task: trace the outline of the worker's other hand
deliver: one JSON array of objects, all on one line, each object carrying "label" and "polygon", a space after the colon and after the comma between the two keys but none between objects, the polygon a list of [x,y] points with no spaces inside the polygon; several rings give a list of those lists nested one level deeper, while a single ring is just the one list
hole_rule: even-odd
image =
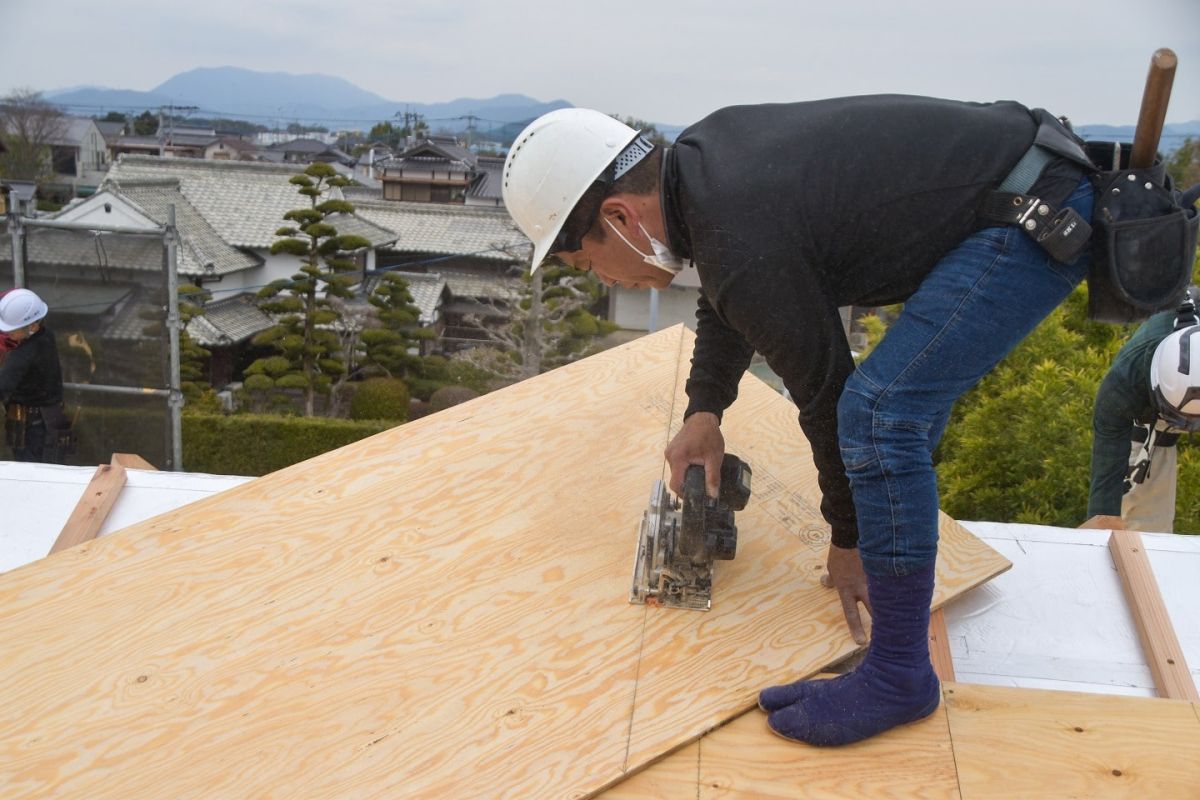
[{"label": "worker's other hand", "polygon": [[724,443],[718,416],[709,412],[695,412],[687,418],[681,429],[666,448],[665,457],[671,470],[670,489],[677,496],[682,494],[685,472],[690,464],[704,465],[706,477],[706,494],[715,499],[719,493],[721,464],[724,454]]},{"label": "worker's other hand", "polygon": [[870,611],[867,583],[858,548],[841,548],[830,544],[827,560],[827,571],[820,579],[823,586],[835,588],[838,592],[846,622],[855,642],[860,645],[866,644],[867,638],[858,606],[860,602]]}]

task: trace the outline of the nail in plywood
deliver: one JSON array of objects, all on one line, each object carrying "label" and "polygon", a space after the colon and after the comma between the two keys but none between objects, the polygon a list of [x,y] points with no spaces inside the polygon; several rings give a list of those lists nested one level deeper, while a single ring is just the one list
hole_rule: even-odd
[{"label": "nail in plywood", "polygon": [[[169,797],[578,797],[594,792],[751,706],[760,687],[814,671],[854,651],[833,593],[816,583],[826,539],[811,460],[790,404],[749,375],[725,425],[728,444],[755,467],[755,498],[739,518],[739,559],[718,565],[713,613],[631,606],[627,601],[638,524],[654,479],[663,473],[662,450],[681,412],[690,335],[680,326],[394,429],[0,576],[0,679],[7,691],[0,727],[0,780],[8,796]],[[1009,563],[946,518],[942,521],[938,603],[1008,567]],[[85,601],[98,611],[89,626],[72,625],[70,611]]]},{"label": "nail in plywood", "polygon": [[1172,700],[958,684],[943,687],[960,786],[964,800],[1010,800],[1014,798],[1077,797],[1177,800],[1196,798],[1200,784],[1200,725],[1188,703]]},{"label": "nail in plywood", "polygon": [[1139,533],[1128,531],[1113,531],[1109,540],[1109,548],[1121,580],[1142,644],[1144,652],[1160,697],[1200,702],[1200,696],[1192,679],[1182,649],[1167,612]]},{"label": "nail in plywood", "polygon": [[126,482],[127,476],[124,466],[115,463],[98,467],[51,549],[50,554],[81,544],[96,537]]}]

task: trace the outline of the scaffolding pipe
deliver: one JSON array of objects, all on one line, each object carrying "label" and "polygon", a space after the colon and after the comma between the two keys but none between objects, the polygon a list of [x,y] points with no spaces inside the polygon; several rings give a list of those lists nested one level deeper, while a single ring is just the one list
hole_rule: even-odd
[{"label": "scaffolding pipe", "polygon": [[24,230],[22,217],[18,214],[9,214],[9,229],[11,240],[13,264],[13,279],[15,288],[24,288],[26,284],[24,265]]},{"label": "scaffolding pipe", "polygon": [[176,224],[176,207],[171,203],[168,207],[168,217],[165,237],[167,268],[167,323],[170,353],[169,358],[169,396],[171,456],[170,468],[175,471],[182,471],[182,411],[184,403],[181,387],[181,372],[180,337],[181,323],[178,300],[178,240]]},{"label": "scaffolding pipe", "polygon": [[65,390],[106,394],[115,394],[135,396],[147,396],[170,397],[170,390],[139,387],[131,387],[100,384],[86,384],[65,382],[63,385]]},{"label": "scaffolding pipe", "polygon": [[160,238],[166,233],[166,228],[133,228],[118,226],[93,225],[88,223],[76,223],[50,219],[32,218],[25,218],[21,220],[25,226],[77,231],[87,231],[151,237]]}]

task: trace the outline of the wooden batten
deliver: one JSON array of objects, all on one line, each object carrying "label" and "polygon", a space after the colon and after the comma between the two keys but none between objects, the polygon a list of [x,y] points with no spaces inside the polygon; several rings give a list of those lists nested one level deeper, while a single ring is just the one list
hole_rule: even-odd
[{"label": "wooden batten", "polygon": [[1165,606],[1139,533],[1131,531],[1113,531],[1109,541],[1109,547],[1121,581],[1158,693],[1160,697],[1200,702],[1200,696],[1193,681],[1180,644]]},{"label": "wooden batten", "polygon": [[117,463],[99,466],[50,550],[50,554],[81,544],[96,537],[126,482],[127,477],[125,468]]}]

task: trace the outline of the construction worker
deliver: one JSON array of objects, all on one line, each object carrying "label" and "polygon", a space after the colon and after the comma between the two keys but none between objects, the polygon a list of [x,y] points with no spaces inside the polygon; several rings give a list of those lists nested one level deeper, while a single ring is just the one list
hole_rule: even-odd
[{"label": "construction worker", "polygon": [[60,462],[70,436],[69,425],[63,412],[63,383],[54,335],[42,324],[48,310],[46,303],[35,293],[27,289],[14,289],[0,298],[0,331],[17,344],[0,365],[0,401],[5,405],[6,415],[5,425],[6,441],[17,461],[36,462]]},{"label": "construction worker", "polygon": [[[17,343],[6,334],[0,331],[0,364],[2,364],[8,352],[15,348]],[[10,290],[0,292],[0,301],[7,294]]]},{"label": "construction worker", "polygon": [[[506,159],[501,186],[509,213],[534,244],[533,270],[549,256],[594,273],[607,285],[663,289],[688,261],[694,262],[702,284],[684,424],[665,452],[677,494],[688,464],[705,464],[709,494],[716,496],[724,444],[719,423],[755,350],[762,354],[798,405],[800,426],[810,442],[823,496],[822,514],[833,530],[824,583],[837,590],[853,637],[865,643],[858,602],[872,612],[873,636],[866,659],[853,671],[830,681],[803,681],[766,689],[758,697],[772,730],[786,737],[821,745],[845,744],[933,713],[941,694],[929,657],[927,635],[938,535],[938,493],[931,458],[955,399],[971,387],[1067,296],[1088,270],[1085,248],[1094,192],[1084,173],[1090,166],[1077,139],[1053,116],[1012,102],[981,104],[902,96],[867,96],[801,103],[723,108],[685,130],[672,146],[658,147],[600,111],[563,109],[534,120],[516,139]],[[879,306],[904,301],[903,313],[856,371],[837,308],[849,305]],[[1054,258],[1035,237],[1047,229],[1063,247]]]},{"label": "construction worker", "polygon": [[1120,516],[1128,530],[1172,532],[1174,527],[1177,470],[1176,445],[1179,435],[1200,430],[1200,334],[1200,323],[1192,296],[1176,311],[1159,312],[1141,325],[1117,355],[1098,390],[1093,415],[1093,441],[1088,516],[1103,515]]}]

